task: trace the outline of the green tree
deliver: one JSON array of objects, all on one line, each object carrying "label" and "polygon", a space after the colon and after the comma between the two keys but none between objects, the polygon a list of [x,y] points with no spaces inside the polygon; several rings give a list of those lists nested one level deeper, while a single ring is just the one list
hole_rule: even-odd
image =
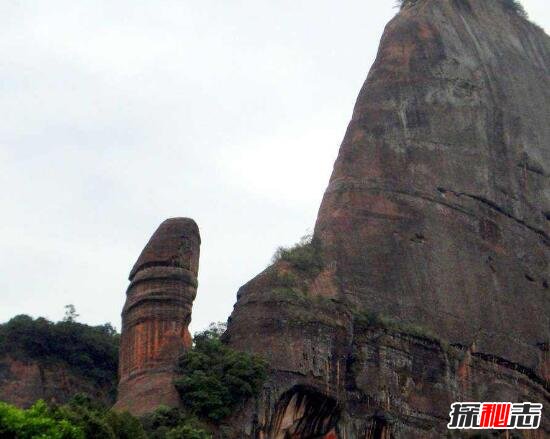
[{"label": "green tree", "polygon": [[73,397],[69,403],[58,407],[52,410],[56,418],[66,420],[73,424],[78,426],[87,439],[146,439],[146,434],[139,420],[128,413],[118,413],[108,408],[108,407],[84,394],[78,394]]},{"label": "green tree", "polygon": [[51,415],[50,411],[46,404],[42,401],[37,401],[30,409],[26,410],[19,409],[6,403],[0,402],[0,437],[8,439],[85,439],[84,432],[80,429],[76,425],[65,419],[58,419]]},{"label": "green tree", "polygon": [[165,407],[159,407],[156,411],[145,416],[142,420],[148,439],[211,439],[211,435],[195,416],[181,409]]},{"label": "green tree", "polygon": [[43,318],[34,319],[26,315],[18,315],[0,326],[0,351],[19,359],[35,359],[45,362],[62,362],[71,366],[78,372],[93,379],[99,385],[111,385],[114,393],[117,378],[119,336],[111,325],[89,326],[70,319],[54,323]]},{"label": "green tree", "polygon": [[267,375],[267,365],[265,361],[250,354],[233,350],[221,342],[219,326],[211,325],[209,329],[194,336],[194,347],[180,358],[178,370],[179,376],[174,382],[182,398],[183,404],[195,415],[216,422],[220,421],[231,413],[238,404],[258,393]]},{"label": "green tree", "polygon": [[75,306],[72,304],[67,304],[69,305],[65,305],[65,315],[63,319],[63,321],[68,322],[74,322],[77,320],[76,319],[81,315],[77,314]]}]

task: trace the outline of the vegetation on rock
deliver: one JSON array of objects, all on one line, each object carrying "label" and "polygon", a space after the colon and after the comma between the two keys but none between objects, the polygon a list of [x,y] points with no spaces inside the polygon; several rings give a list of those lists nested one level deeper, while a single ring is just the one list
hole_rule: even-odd
[{"label": "vegetation on rock", "polygon": [[43,318],[34,319],[26,315],[18,315],[0,326],[0,352],[16,359],[26,360],[31,359],[54,362],[64,362],[99,385],[108,385],[116,386],[117,378],[119,336],[115,329],[109,324],[97,326],[90,326],[74,321],[76,314],[73,308],[68,310],[68,319],[55,323]]},{"label": "vegetation on rock", "polygon": [[516,13],[520,16],[527,19],[528,15],[526,11],[522,5],[519,0],[501,0],[505,8],[512,11]]},{"label": "vegetation on rock", "polygon": [[284,261],[297,270],[312,277],[320,273],[323,267],[323,262],[321,250],[319,242],[311,235],[305,235],[299,242],[293,246],[288,248],[283,247],[279,247],[276,251],[272,259],[274,264],[280,261]]},{"label": "vegetation on rock", "polygon": [[164,407],[160,407],[154,412],[145,416],[142,420],[148,438],[153,439],[211,439],[211,435],[205,426],[201,424],[197,418],[180,409]]},{"label": "vegetation on rock", "polygon": [[428,329],[418,325],[401,322],[391,318],[375,312],[364,311],[355,314],[355,324],[357,328],[377,327],[403,333],[412,336],[439,343],[441,342],[440,338]]},{"label": "vegetation on rock", "polygon": [[355,313],[355,328],[358,330],[375,327],[387,330],[391,332],[400,333],[420,339],[439,345],[444,352],[460,359],[464,355],[462,351],[454,345],[451,345],[429,329],[420,325],[399,321],[384,315],[378,313],[365,311]]},{"label": "vegetation on rock", "polygon": [[[225,324],[212,324],[209,329],[195,335],[193,348],[180,359],[178,371],[180,375],[174,384],[182,395],[184,410],[162,407],[140,420],[127,413],[118,413],[85,395],[77,394],[67,404],[51,406],[40,400],[31,409],[23,410],[0,402],[0,437],[21,438],[87,439],[91,438],[124,439],[208,439],[212,437],[205,425],[218,422],[233,412],[236,406],[257,393],[267,375],[267,364],[253,355],[233,350],[223,344],[220,338],[225,329]],[[35,359],[42,361],[65,362],[101,383],[116,380],[119,336],[110,325],[92,327],[75,322],[75,308],[67,310],[71,317],[57,323],[41,318],[34,319],[25,315],[16,316],[0,327],[0,347],[7,355],[24,360]]]},{"label": "vegetation on rock", "polygon": [[180,358],[178,370],[179,377],[175,380],[175,384],[182,398],[182,402],[190,413],[208,421],[219,422],[233,412],[236,407],[250,397],[258,393],[267,375],[267,365],[265,361],[257,357],[247,353],[236,351],[223,344],[220,338],[226,326],[218,324],[211,325],[209,329],[195,335],[193,348]]}]

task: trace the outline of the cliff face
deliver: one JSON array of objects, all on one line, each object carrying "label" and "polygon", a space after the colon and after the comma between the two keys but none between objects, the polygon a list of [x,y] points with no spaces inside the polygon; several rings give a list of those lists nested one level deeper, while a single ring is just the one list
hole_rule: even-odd
[{"label": "cliff face", "polygon": [[[282,259],[240,289],[225,339],[234,348],[260,353],[268,358],[274,371],[261,396],[231,422],[236,432],[243,431],[250,437],[439,438],[444,436],[451,401],[528,401],[549,403],[550,284],[550,37],[497,0],[419,0],[407,6],[387,25],[376,60],[360,93],[319,212],[312,245],[323,259],[322,268],[313,271]],[[550,432],[548,417],[544,418],[542,430],[529,437],[542,437]]]},{"label": "cliff face", "polygon": [[85,393],[109,406],[113,402],[116,388],[108,383],[100,385],[94,380],[63,362],[42,361],[35,359],[22,360],[13,358],[8,355],[0,358],[0,400],[24,408],[30,407],[39,399],[52,403],[62,404],[68,402],[76,393]]},{"label": "cliff face", "polygon": [[127,290],[127,299],[122,312],[122,326],[120,351],[118,399],[115,408],[119,410],[127,410],[137,415],[152,411],[161,405],[176,407],[181,403],[173,383],[174,369],[178,357],[191,346],[191,339],[188,328],[191,318],[191,308],[196,295],[200,240],[198,227],[193,220],[185,218],[173,218],[163,222],[148,242],[130,273],[130,284]]},{"label": "cliff face", "polygon": [[401,13],[387,26],[377,59],[360,94],[318,216],[315,233],[323,243],[329,260],[335,263],[341,293],[350,302],[412,322],[424,322],[450,341],[468,346],[475,342],[478,350],[498,355],[536,370],[542,366],[540,344],[547,341],[550,327],[549,296],[550,124],[550,41],[545,34],[517,16],[504,11],[499,1],[460,1],[421,1]]}]

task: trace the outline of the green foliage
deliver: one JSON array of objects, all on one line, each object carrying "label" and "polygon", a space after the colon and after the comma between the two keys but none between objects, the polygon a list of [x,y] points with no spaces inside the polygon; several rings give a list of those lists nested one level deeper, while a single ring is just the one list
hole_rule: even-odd
[{"label": "green foliage", "polygon": [[519,0],[501,0],[503,5],[506,9],[516,13],[517,14],[522,17],[527,19],[528,15],[526,11],[522,5]]},{"label": "green foliage", "polygon": [[58,419],[65,420],[78,427],[83,432],[86,439],[143,439],[147,438],[139,420],[128,413],[118,413],[82,394],[78,394],[67,404],[52,409],[52,414]]},{"label": "green foliage", "polygon": [[209,325],[208,329],[195,334],[193,340],[195,346],[200,345],[209,341],[214,340],[219,341],[227,328],[227,324],[224,322],[216,322]]},{"label": "green foliage", "polygon": [[306,295],[299,291],[294,288],[286,287],[276,287],[271,290],[271,297],[276,300],[286,302],[290,302],[296,304],[300,304],[304,303],[305,304],[308,299]]},{"label": "green foliage", "polygon": [[145,439],[147,436],[139,419],[126,412],[120,413],[110,410],[105,416],[106,422],[111,428],[114,434],[117,439]]},{"label": "green foliage", "polygon": [[212,436],[205,431],[204,430],[200,430],[186,424],[174,428],[170,430],[166,435],[166,439],[210,439]]},{"label": "green foliage", "polygon": [[410,6],[414,5],[419,1],[417,0],[397,0],[396,3],[396,7],[401,8],[402,8],[406,6]]},{"label": "green foliage", "polygon": [[441,344],[442,342],[438,336],[428,329],[419,325],[401,322],[375,312],[362,312],[355,315],[355,324],[360,327],[376,327],[383,328],[431,341]]},{"label": "green foliage", "polygon": [[221,331],[211,328],[219,328],[213,325],[209,330],[197,334],[194,338],[194,347],[180,358],[178,371],[179,377],[175,380],[175,384],[182,398],[183,403],[191,413],[214,422],[219,422],[233,411],[234,407],[248,398],[258,393],[267,374],[267,364],[262,360],[250,354],[236,351],[224,345],[220,339]]},{"label": "green foliage", "polygon": [[0,351],[19,359],[37,359],[43,361],[64,362],[73,367],[78,371],[101,385],[107,384],[116,385],[117,378],[119,336],[111,325],[91,326],[75,322],[75,313],[73,312],[63,321],[55,323],[43,318],[34,319],[26,315],[18,315],[0,326]]},{"label": "green foliage", "polygon": [[300,280],[296,274],[292,272],[288,271],[278,271],[276,275],[275,283],[280,287],[287,288],[294,288],[298,285]]},{"label": "green foliage", "polygon": [[47,406],[43,401],[39,401],[28,410],[22,410],[2,402],[0,402],[0,437],[8,439],[85,439],[83,431],[74,424],[65,419],[57,419],[51,415],[50,411]]},{"label": "green foliage", "polygon": [[146,432],[149,439],[211,439],[211,436],[195,417],[181,410],[175,408],[161,407],[154,412],[145,416],[142,421]]},{"label": "green foliage", "polygon": [[310,235],[306,235],[296,244],[290,248],[280,247],[277,249],[272,259],[273,264],[284,260],[294,268],[306,274],[313,276],[317,275],[323,268],[323,261],[319,242]]},{"label": "green foliage", "polygon": [[421,339],[426,340],[439,345],[444,352],[448,355],[459,360],[463,359],[463,351],[451,345],[429,329],[420,325],[397,321],[389,317],[373,312],[363,311],[355,314],[355,324],[358,329],[373,327],[382,328],[387,330],[412,336]]},{"label": "green foliage", "polygon": [[117,413],[83,395],[76,395],[68,404],[51,408],[47,406],[45,402],[39,400],[30,410],[22,410],[7,404],[0,402],[0,437],[4,438],[23,439],[29,438],[40,439],[147,439],[146,434],[139,420],[128,413]]},{"label": "green foliage", "polygon": [[63,321],[70,322],[75,322],[76,320],[79,316],[79,314],[77,314],[75,306],[73,304],[69,304],[64,307],[65,309],[65,315],[63,319]]},{"label": "green foliage", "polygon": [[0,402],[0,437],[8,439],[147,439],[211,439],[211,435],[204,430],[195,419],[176,409],[162,408],[142,420],[148,429],[146,432],[140,420],[126,412],[118,413],[84,395],[78,394],[67,404],[61,406],[49,407],[42,401],[38,401],[31,409],[22,410],[10,405]]}]

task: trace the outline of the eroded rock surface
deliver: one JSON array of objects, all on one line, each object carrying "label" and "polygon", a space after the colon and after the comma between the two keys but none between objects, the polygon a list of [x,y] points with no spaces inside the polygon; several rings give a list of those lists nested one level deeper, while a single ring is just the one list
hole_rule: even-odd
[{"label": "eroded rock surface", "polygon": [[152,411],[161,405],[176,407],[180,405],[180,400],[173,384],[174,370],[178,357],[191,346],[191,339],[188,328],[191,318],[192,304],[196,295],[200,242],[199,231],[195,221],[185,218],[174,218],[164,221],[153,235],[139,257],[130,274],[126,301],[122,314],[122,328],[120,354],[118,399],[115,408],[119,410],[127,410],[134,414],[138,415]]},{"label": "eroded rock surface", "polygon": [[17,359],[4,354],[0,359],[0,400],[23,408],[27,408],[33,405],[37,400],[41,399],[49,403],[62,404],[68,402],[75,394],[80,393],[86,394],[107,405],[113,404],[116,389],[113,383],[100,384],[85,374],[62,361],[53,361],[49,359]]},{"label": "eroded rock surface", "polygon": [[[549,402],[550,264],[550,38],[541,30],[505,6],[502,0],[419,0],[404,8],[386,27],[375,62],[360,93],[318,215],[313,243],[322,255],[323,269],[311,271],[280,260],[241,288],[225,337],[230,346],[262,354],[271,362],[272,374],[261,396],[230,422],[237,437],[244,437],[445,438],[450,403],[456,401],[518,401]],[[548,437],[550,426],[547,413],[539,430],[528,437]],[[361,323],[368,314],[379,316],[367,325]]]}]

